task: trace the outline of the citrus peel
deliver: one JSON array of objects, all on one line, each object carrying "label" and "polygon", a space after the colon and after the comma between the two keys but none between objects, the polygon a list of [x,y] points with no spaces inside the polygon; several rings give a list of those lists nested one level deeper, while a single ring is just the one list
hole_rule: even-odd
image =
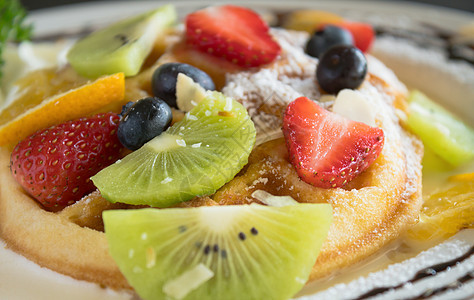
[{"label": "citrus peel", "polygon": [[91,114],[113,103],[123,101],[125,93],[125,82],[123,73],[119,73],[108,76],[102,77],[92,82],[66,92],[45,99],[41,103],[34,107],[17,116],[10,121],[0,126],[0,146],[13,145],[30,135],[38,130]]},{"label": "citrus peel", "polygon": [[418,240],[425,241],[436,238],[446,238],[454,234],[464,228],[474,228],[474,178],[473,173],[468,173],[451,176],[445,186],[430,194],[425,197],[425,202],[421,211],[419,222],[407,232],[409,237]]}]

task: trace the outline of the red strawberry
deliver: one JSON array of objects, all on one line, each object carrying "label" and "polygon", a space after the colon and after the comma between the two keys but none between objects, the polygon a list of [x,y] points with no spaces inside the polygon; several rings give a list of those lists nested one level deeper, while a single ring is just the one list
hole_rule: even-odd
[{"label": "red strawberry", "polygon": [[205,52],[224,59],[242,67],[255,67],[269,63],[275,59],[281,50],[279,44],[274,41],[269,33],[269,28],[257,13],[249,9],[237,6],[229,5],[215,6],[202,9],[188,15],[186,19],[186,41],[201,51]]},{"label": "red strawberry", "polygon": [[116,114],[107,113],[88,118],[83,118],[58,125],[37,132],[19,143],[12,152],[10,166],[12,174],[28,193],[45,207],[56,210],[72,204],[86,194],[96,189],[89,178],[104,168],[119,159],[121,146],[116,133],[120,117]]},{"label": "red strawberry", "polygon": [[314,102],[305,97],[300,97],[288,105],[283,120],[283,131],[286,141],[291,164],[296,168],[298,174],[302,180],[317,187],[328,188],[340,187],[344,185],[366,169],[372,164],[381,152],[384,142],[384,134],[382,129],[374,127],[358,122],[350,120],[324,109]]},{"label": "red strawberry", "polygon": [[349,31],[352,35],[354,40],[355,46],[365,53],[369,50],[373,42],[375,37],[375,33],[373,28],[370,24],[359,22],[350,22],[346,21],[335,25],[345,29]]}]

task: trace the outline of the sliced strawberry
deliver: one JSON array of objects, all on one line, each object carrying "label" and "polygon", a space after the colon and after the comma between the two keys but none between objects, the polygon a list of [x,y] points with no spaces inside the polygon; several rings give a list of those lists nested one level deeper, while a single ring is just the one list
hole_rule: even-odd
[{"label": "sliced strawberry", "polygon": [[89,192],[93,191],[95,187],[89,178],[105,167],[116,161],[120,156],[122,147],[116,133],[120,117],[116,114],[108,113],[64,123],[38,132],[20,142],[13,151],[11,157],[10,168],[13,175],[23,188],[34,198],[45,207],[53,210],[57,210],[73,203]]},{"label": "sliced strawberry", "polygon": [[354,39],[355,46],[365,53],[369,50],[375,38],[375,32],[373,28],[370,24],[359,22],[352,22],[346,21],[338,24],[335,26],[339,26],[349,31],[352,35]]},{"label": "sliced strawberry", "polygon": [[384,134],[382,129],[370,126],[363,123],[353,121],[324,109],[314,102],[305,97],[300,97],[288,105],[283,120],[283,130],[289,154],[290,161],[303,181],[318,187],[327,188],[341,187],[365,170],[373,163],[382,150],[384,142]]},{"label": "sliced strawberry", "polygon": [[269,33],[269,27],[260,17],[257,13],[249,9],[237,6],[229,5],[215,6],[202,9],[188,15],[186,19],[186,36],[187,42],[201,51],[217,56],[242,67],[255,67],[269,63],[275,59],[280,52],[280,45],[274,41]]}]

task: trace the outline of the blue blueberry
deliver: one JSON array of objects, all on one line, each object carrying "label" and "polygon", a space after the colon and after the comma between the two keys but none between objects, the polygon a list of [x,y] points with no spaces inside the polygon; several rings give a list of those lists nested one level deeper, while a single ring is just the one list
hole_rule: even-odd
[{"label": "blue blueberry", "polygon": [[154,72],[152,78],[152,88],[154,96],[164,100],[171,107],[177,108],[176,99],[176,89],[177,77],[179,73],[183,73],[192,79],[206,90],[215,90],[215,84],[208,74],[201,70],[188,64],[180,63],[167,63],[158,67]]},{"label": "blue blueberry", "polygon": [[131,150],[136,150],[155,137],[159,135],[170,126],[172,118],[172,111],[168,104],[162,100],[155,97],[149,97],[140,100],[134,103],[125,105],[122,111],[122,118],[119,124],[117,134],[119,139],[123,146]]},{"label": "blue blueberry", "polygon": [[311,38],[307,42],[305,51],[308,55],[319,58],[323,53],[332,47],[338,45],[352,45],[354,44],[352,35],[349,31],[340,27],[328,25],[323,28],[315,32]]},{"label": "blue blueberry", "polygon": [[316,76],[320,87],[325,91],[332,94],[335,94],[343,89],[355,89],[359,87],[364,80],[367,73],[367,62],[363,53],[354,46],[341,45],[332,47],[321,56],[316,71]]}]

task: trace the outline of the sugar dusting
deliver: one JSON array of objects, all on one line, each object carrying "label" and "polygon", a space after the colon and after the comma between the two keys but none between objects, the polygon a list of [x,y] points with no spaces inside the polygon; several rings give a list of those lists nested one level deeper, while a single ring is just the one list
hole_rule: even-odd
[{"label": "sugar dusting", "polygon": [[[405,224],[412,222],[413,217],[405,211],[417,211],[417,207],[412,207],[414,200],[418,198],[420,171],[420,159],[417,150],[420,145],[400,128],[400,121],[394,106],[396,95],[406,95],[407,89],[387,67],[374,57],[368,55],[369,77],[357,91],[372,105],[376,126],[384,129],[385,143],[380,161],[376,161],[367,181],[356,189],[334,189],[323,191],[324,200],[332,204],[335,223],[328,234],[333,238],[327,239],[324,248],[338,250],[341,239],[357,248],[365,249],[374,239],[395,238],[390,226],[381,218],[395,207],[401,212],[398,222]],[[282,46],[282,53],[278,60],[263,69],[229,75],[223,92],[241,102],[247,109],[257,128],[257,140],[266,140],[272,132],[274,137],[281,137],[281,125],[282,113],[288,104],[296,98],[302,96],[318,101],[323,107],[331,109],[334,102],[333,97],[321,97],[315,77],[315,71],[318,60],[306,55],[302,46],[307,38],[307,34],[278,30],[271,30],[274,37]],[[288,173],[293,168],[265,160],[262,165],[262,173],[245,187],[246,191],[257,189],[264,190],[271,179],[279,184],[273,186],[275,193],[290,193],[300,200],[307,188],[301,180],[296,180]],[[360,235],[360,226],[367,223],[367,228],[372,228],[366,237]],[[395,188],[386,184],[390,180],[403,183]],[[313,202],[317,194],[303,201]],[[366,216],[359,216],[362,209]],[[385,200],[380,204],[381,198]]]},{"label": "sugar dusting", "polygon": [[302,46],[305,42],[307,38],[307,34],[302,32],[293,32],[280,29],[272,29],[271,32],[276,40],[281,46],[282,52],[278,60],[271,64],[256,71],[249,71],[232,74],[227,75],[227,84],[223,89],[223,93],[241,102],[249,112],[256,126],[258,135],[274,131],[274,129],[280,127],[282,113],[287,104],[299,97],[303,95],[311,99],[315,100],[320,97],[320,93],[315,87],[315,72],[317,60],[305,54]]},{"label": "sugar dusting", "polygon": [[[227,75],[227,83],[223,90],[225,94],[241,102],[247,109],[257,128],[257,141],[261,142],[282,136],[280,128],[282,115],[286,105],[298,97],[305,96],[313,100],[318,100],[322,98],[317,87],[315,72],[318,60],[309,56],[304,53],[303,46],[308,37],[307,33],[287,31],[273,28],[271,32],[282,48],[282,53],[277,61],[262,69]],[[398,155],[406,157],[389,164],[390,168],[384,169],[385,174],[375,175],[376,178],[389,174],[406,174],[408,178],[406,187],[402,198],[407,199],[418,190],[418,179],[420,174],[419,159],[416,150],[418,146],[406,133],[401,130],[398,117],[393,107],[394,96],[385,92],[366,80],[357,92],[361,94],[371,104],[377,126],[384,129],[386,140],[382,154],[388,157]],[[399,81],[393,72],[373,56],[367,55],[369,72],[387,83],[389,91],[395,94],[407,94],[407,88]],[[357,205],[366,205],[370,207],[369,199],[357,197],[367,192],[366,190],[360,192],[353,190],[354,197],[349,197],[358,200]],[[347,201],[346,191],[342,190],[335,193],[331,200],[334,204],[338,201]],[[266,184],[267,178],[261,177],[252,182],[246,189],[253,189],[259,184]],[[320,105],[330,109],[333,103],[333,97],[328,101],[319,101]],[[280,171],[275,169],[273,175],[277,176]],[[343,214],[336,209],[334,215]],[[383,232],[375,232],[378,236]],[[290,191],[295,187],[289,186]],[[353,226],[348,223],[348,227]]]}]

